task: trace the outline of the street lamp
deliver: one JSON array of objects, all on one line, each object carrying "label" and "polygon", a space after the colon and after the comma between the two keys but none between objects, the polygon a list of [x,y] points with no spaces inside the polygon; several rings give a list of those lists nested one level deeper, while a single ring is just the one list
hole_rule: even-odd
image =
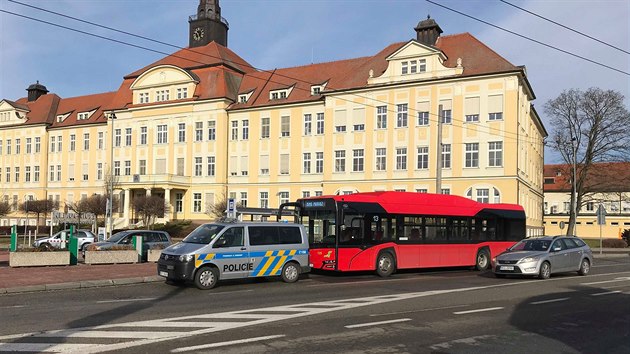
[{"label": "street lamp", "polygon": [[113,222],[112,218],[113,212],[113,175],[114,171],[113,169],[114,147],[114,124],[116,117],[115,113],[112,111],[107,119],[112,121],[111,127],[112,126],[110,137],[110,154],[109,173],[110,175],[108,180],[109,186],[108,185],[109,190],[108,207],[109,212],[108,217],[109,237],[111,237],[113,232]]},{"label": "street lamp", "polygon": [[577,234],[575,229],[577,218],[577,159],[577,140],[575,137],[571,137],[571,142],[573,150],[573,167],[572,190],[572,211],[574,218],[573,218],[571,230],[575,236]]}]

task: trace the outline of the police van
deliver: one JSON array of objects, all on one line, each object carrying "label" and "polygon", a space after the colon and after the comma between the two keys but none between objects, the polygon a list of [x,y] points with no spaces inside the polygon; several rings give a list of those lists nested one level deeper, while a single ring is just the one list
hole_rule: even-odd
[{"label": "police van", "polygon": [[255,277],[281,276],[283,281],[290,283],[297,281],[301,273],[310,271],[308,259],[308,239],[303,225],[283,223],[261,222],[215,222],[201,225],[180,242],[163,250],[158,261],[158,275],[172,281],[192,281],[200,289],[212,289],[220,279],[231,279]]}]

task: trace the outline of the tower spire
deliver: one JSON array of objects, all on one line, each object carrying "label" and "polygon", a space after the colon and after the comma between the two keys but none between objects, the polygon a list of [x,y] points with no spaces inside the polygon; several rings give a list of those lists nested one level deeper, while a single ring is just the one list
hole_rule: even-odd
[{"label": "tower spire", "polygon": [[229,24],[221,15],[221,10],[219,4],[219,0],[200,0],[196,14],[189,17],[189,24],[190,28],[189,39],[189,47],[195,47],[204,46],[213,41],[227,47],[227,33],[229,28]]}]

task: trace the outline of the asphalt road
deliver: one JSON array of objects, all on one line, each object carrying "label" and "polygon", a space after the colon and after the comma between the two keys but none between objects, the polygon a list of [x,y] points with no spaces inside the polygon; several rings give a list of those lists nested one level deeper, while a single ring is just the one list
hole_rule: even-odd
[{"label": "asphalt road", "polygon": [[518,278],[496,279],[492,274],[463,270],[403,272],[385,280],[369,274],[326,276],[313,274],[294,284],[286,284],[274,279],[224,282],[211,291],[200,291],[193,287],[159,283],[92,289],[9,295],[0,295],[0,351],[74,351],[84,353],[110,351],[125,353],[162,353],[171,352],[194,353],[312,353],[316,352],[367,353],[630,353],[630,257],[599,259],[588,277],[573,274],[559,275],[545,281]]}]

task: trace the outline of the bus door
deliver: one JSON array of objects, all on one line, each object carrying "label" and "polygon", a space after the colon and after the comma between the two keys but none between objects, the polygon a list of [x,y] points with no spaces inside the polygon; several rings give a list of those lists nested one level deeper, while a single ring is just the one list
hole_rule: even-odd
[{"label": "bus door", "polygon": [[365,236],[364,215],[355,213],[351,211],[343,213],[343,222],[339,227],[340,230],[337,244],[338,262],[338,270],[359,270],[368,269],[369,255],[363,251],[367,248],[364,240]]}]

